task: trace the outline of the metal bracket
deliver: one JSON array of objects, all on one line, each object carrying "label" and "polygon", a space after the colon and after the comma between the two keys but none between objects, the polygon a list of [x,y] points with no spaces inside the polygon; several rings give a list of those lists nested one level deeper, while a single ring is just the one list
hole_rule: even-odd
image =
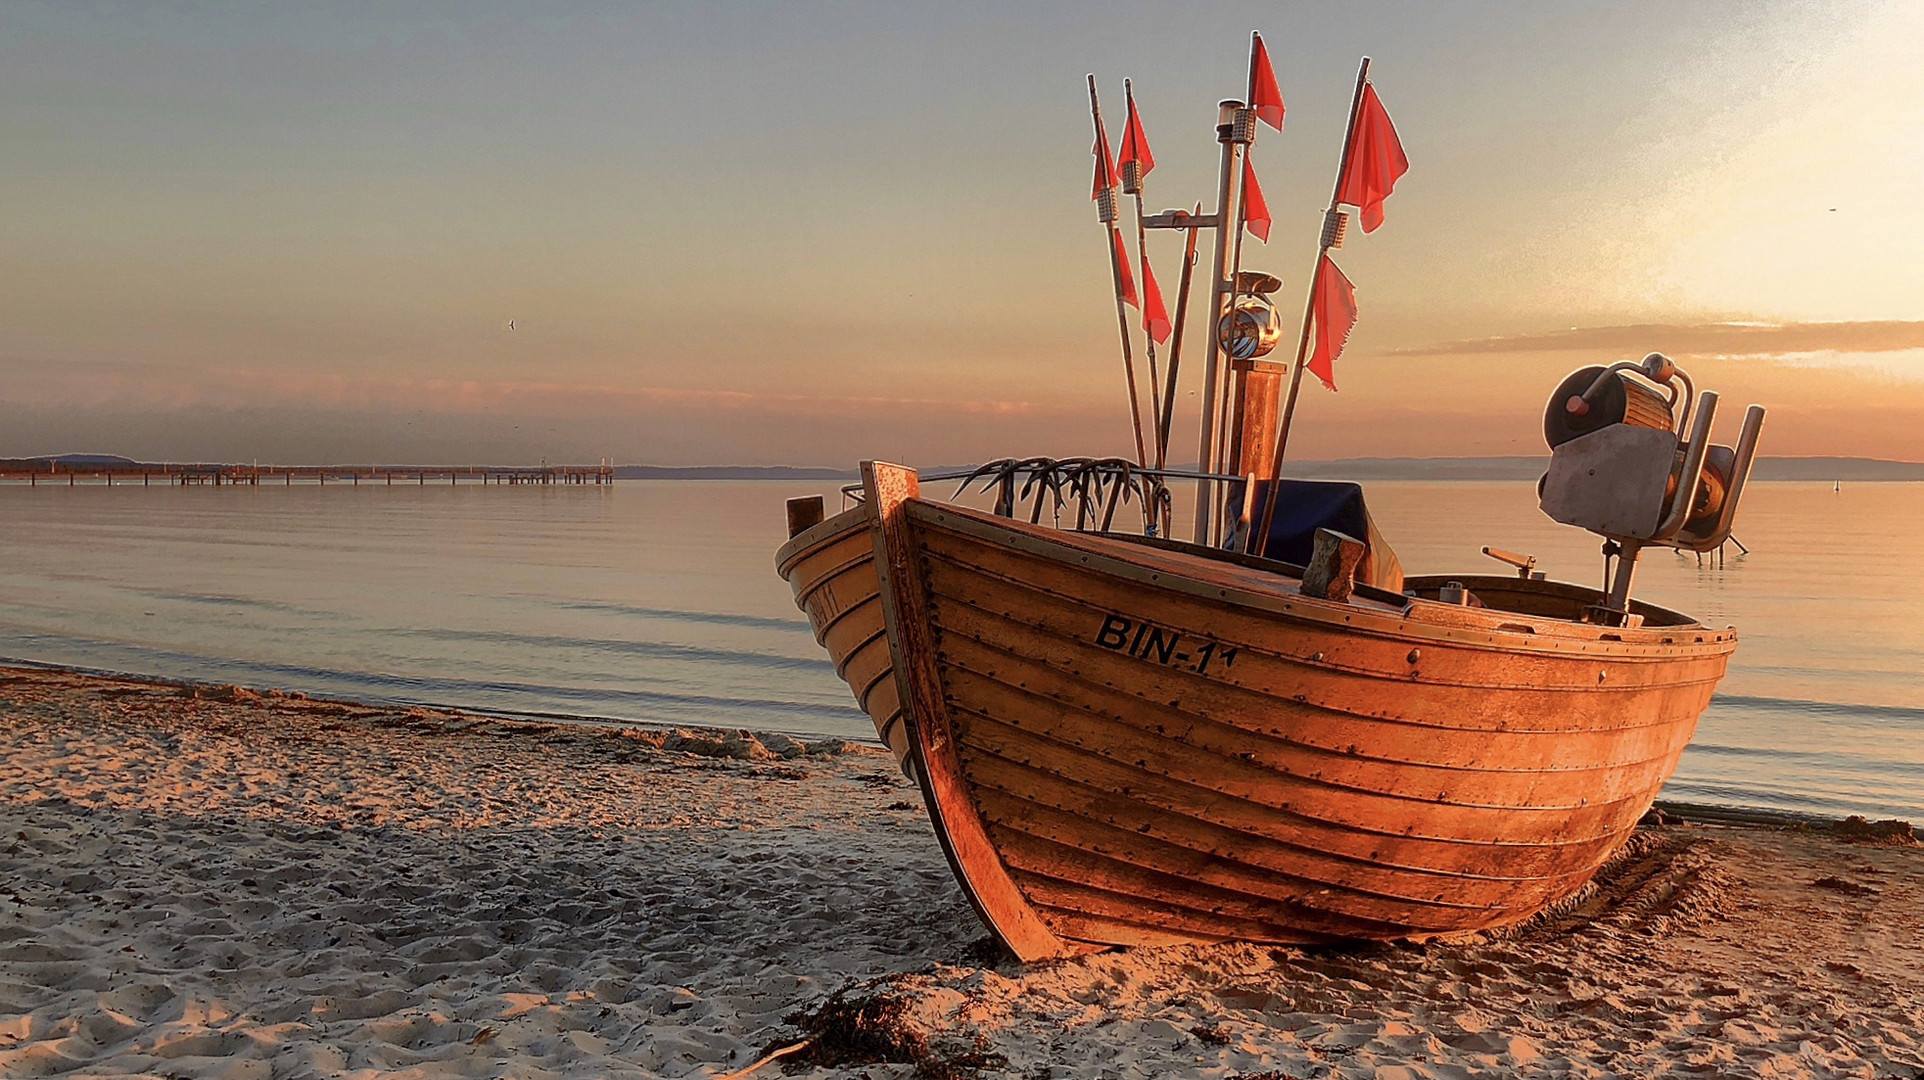
[{"label": "metal bracket", "polygon": [[1141,222],[1146,229],[1171,229],[1214,228],[1219,224],[1219,214],[1195,214],[1185,210],[1173,209],[1144,217]]}]

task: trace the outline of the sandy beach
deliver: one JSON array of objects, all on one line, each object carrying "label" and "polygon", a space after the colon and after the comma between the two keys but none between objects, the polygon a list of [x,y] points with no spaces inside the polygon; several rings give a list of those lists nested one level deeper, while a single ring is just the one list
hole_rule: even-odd
[{"label": "sandy beach", "polygon": [[1315,951],[1242,945],[1138,950],[1025,969],[998,958],[953,883],[913,789],[875,748],[735,733],[575,727],[20,669],[0,669],[0,1075],[207,1077],[725,1077],[780,1047],[809,1044],[756,1076],[1110,1078],[1586,1076],[1924,1076],[1924,848],[1848,841],[1824,831],[1667,825],[1645,829],[1581,904],[1496,939]]}]

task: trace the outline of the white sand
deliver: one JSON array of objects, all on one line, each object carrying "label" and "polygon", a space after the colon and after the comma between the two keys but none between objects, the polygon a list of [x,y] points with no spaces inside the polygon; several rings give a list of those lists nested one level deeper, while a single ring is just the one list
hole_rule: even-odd
[{"label": "white sand", "polygon": [[[1115,1077],[1576,1075],[1924,1076],[1924,852],[1753,830],[1667,829],[1580,917],[1505,942],[1312,953],[1247,946],[1136,951],[1029,969],[978,966],[983,932],[959,896],[910,788],[876,750],[748,762],[660,748],[661,735],[513,725],[466,716],[286,700],[199,700],[162,687],[53,673],[0,671],[0,1075],[718,1077],[796,1034],[783,1018],[849,985],[854,1000],[900,1007],[892,1034],[929,1040],[924,1072],[980,1065],[985,1077]],[[906,1077],[910,1064],[803,1067],[809,1076]]]}]

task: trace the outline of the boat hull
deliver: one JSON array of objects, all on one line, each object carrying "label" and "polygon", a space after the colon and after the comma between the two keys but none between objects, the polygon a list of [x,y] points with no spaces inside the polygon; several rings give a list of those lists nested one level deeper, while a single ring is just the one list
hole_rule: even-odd
[{"label": "boat hull", "polygon": [[879,738],[888,746],[899,764],[912,774],[908,729],[900,706],[879,594],[880,584],[875,565],[871,516],[866,503],[799,533],[777,551],[777,572],[789,582],[797,604],[808,617],[816,640],[828,653],[838,676],[848,685],[858,706],[870,717]]},{"label": "boat hull", "polygon": [[[1687,623],[1617,630],[1543,616],[1376,596],[1339,604],[1306,596],[1286,573],[1203,551],[1044,528],[918,499],[913,474],[876,465],[869,477],[869,512],[842,527],[865,525],[880,560],[871,563],[906,751],[954,870],[984,920],[1017,955],[1032,960],[1109,946],[1238,940],[1287,943],[1432,937],[1512,924],[1579,890],[1631,831],[1672,771],[1735,646],[1735,636]],[[1513,607],[1575,605],[1576,587],[1489,578],[1487,588],[1540,592]]]}]

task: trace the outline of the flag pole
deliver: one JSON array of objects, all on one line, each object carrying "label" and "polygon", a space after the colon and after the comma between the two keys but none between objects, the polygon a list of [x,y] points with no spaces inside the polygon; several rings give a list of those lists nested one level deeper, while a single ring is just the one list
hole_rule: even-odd
[{"label": "flag pole", "polygon": [[1316,300],[1321,280],[1321,265],[1330,250],[1340,243],[1342,226],[1338,200],[1354,147],[1358,114],[1372,63],[1366,55],[1361,61],[1354,90],[1344,144],[1319,243],[1319,251],[1313,266],[1295,363],[1269,470],[1270,484],[1258,527],[1252,530],[1246,541],[1246,551],[1261,555],[1272,525],[1281,486],[1281,470],[1306,361]]},{"label": "flag pole", "polygon": [[[1187,237],[1167,369],[1166,380],[1157,432],[1156,468],[1165,467],[1167,446],[1170,440],[1175,400],[1179,385],[1179,368],[1193,274],[1197,253],[1198,227],[1192,224],[1187,230]],[[1193,216],[1201,216],[1201,205],[1198,201],[1193,212]]]},{"label": "flag pole", "polygon": [[[1131,341],[1122,284],[1125,271],[1120,261],[1123,251],[1119,229],[1116,223],[1115,189],[1113,183],[1098,201],[1099,217],[1105,229],[1115,291],[1121,346],[1127,381],[1133,431],[1140,465],[1147,467],[1149,460],[1144,435]],[[1106,160],[1100,165],[1105,171],[1109,168],[1107,139],[1101,116],[1095,77],[1090,73],[1088,80],[1093,119],[1097,134],[1097,153]]]},{"label": "flag pole", "polygon": [[[1145,325],[1145,351],[1148,369],[1152,426],[1151,437],[1155,438],[1154,419],[1162,413],[1160,401],[1161,390],[1157,359],[1157,345],[1152,333],[1148,333],[1148,284],[1151,273],[1147,248],[1144,208],[1145,189],[1143,172],[1140,162],[1132,161],[1122,166],[1122,180],[1124,193],[1133,194],[1138,238],[1139,264],[1143,269],[1143,281],[1141,285],[1142,314]],[[1125,94],[1128,116],[1135,117],[1132,82],[1125,77]],[[1161,450],[1160,445],[1155,459],[1157,469],[1162,467]]]}]

